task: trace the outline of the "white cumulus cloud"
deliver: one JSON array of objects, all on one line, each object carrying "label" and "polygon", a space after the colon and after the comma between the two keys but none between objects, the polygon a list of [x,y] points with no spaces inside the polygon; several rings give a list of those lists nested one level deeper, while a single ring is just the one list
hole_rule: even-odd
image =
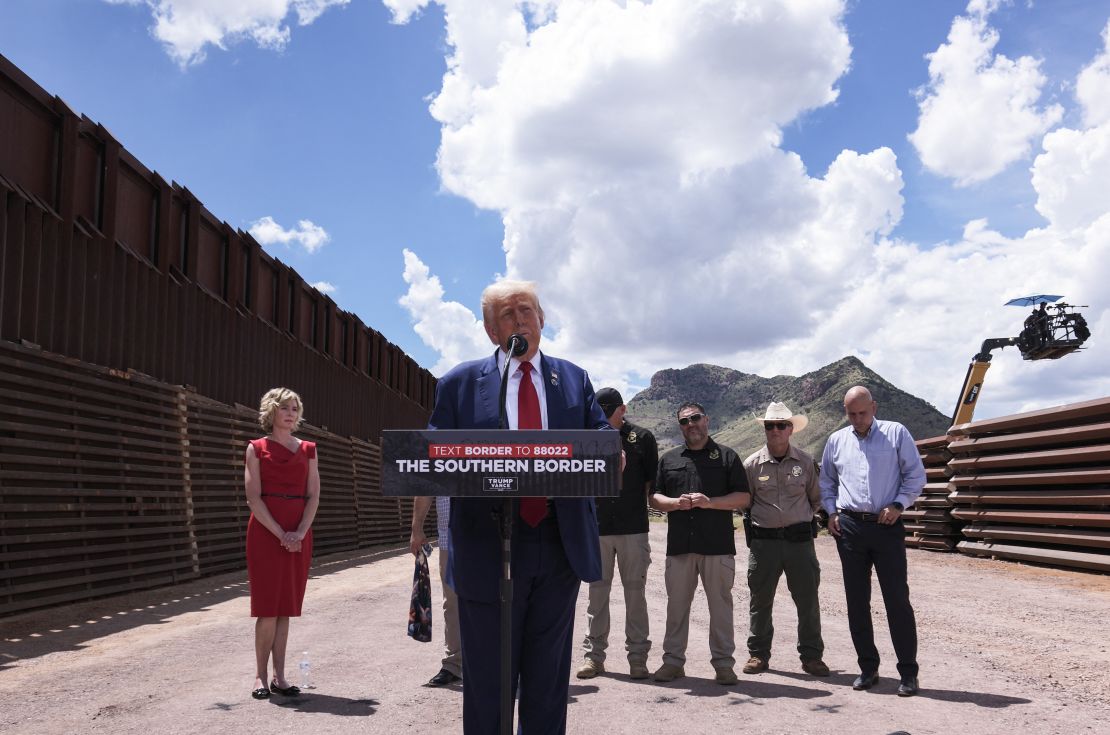
[{"label": "white cumulus cloud", "polygon": [[456,302],[444,302],[444,292],[439,278],[431,275],[429,269],[416,254],[406,249],[403,253],[404,267],[403,277],[409,288],[399,302],[413,317],[415,331],[427,345],[439,353],[440,361],[431,369],[434,374],[441,375],[457,363],[491,353],[494,348],[479,319],[468,308]]},{"label": "white cumulus cloud", "polygon": [[1108,192],[1110,188],[1110,120],[1103,125],[1085,130],[1062,128],[1046,135],[1043,142],[1044,152],[1035,159],[1031,179],[1038,194],[1036,209],[1062,230],[1086,229],[1110,210]]},{"label": "white cumulus cloud", "polygon": [[225,50],[229,44],[245,39],[251,40],[262,48],[281,49],[290,41],[291,33],[287,20],[291,13],[296,15],[298,25],[309,25],[331,6],[346,5],[351,0],[105,0],[112,4],[146,5],[153,16],[152,35],[164,44],[169,55],[183,68],[203,61],[209,45]]},{"label": "white cumulus cloud", "polygon": [[957,17],[952,23],[947,42],[928,55],[930,82],[920,91],[918,128],[908,136],[926,168],[938,174],[954,179],[957,185],[967,185],[988,179],[1012,164],[1029,156],[1034,142],[1062,118],[1063,110],[1056,104],[1040,109],[1037,104],[1047,79],[1040,70],[1040,61],[1026,55],[1014,60],[994,52],[1000,34],[988,24],[988,17],[999,5],[999,0],[972,0],[967,9],[968,15]]},{"label": "white cumulus cloud", "polygon": [[[1000,304],[1029,292],[1062,292],[1072,302],[1091,303],[1092,349],[1058,362],[1022,363],[1013,349],[996,360],[980,414],[999,415],[1040,401],[1077,400],[1110,392],[1110,378],[1098,366],[1110,359],[1110,310],[1097,302],[1100,285],[1110,278],[1108,203],[1084,209],[1089,192],[1067,183],[1075,168],[1065,161],[1060,172],[1038,158],[1040,207],[1050,225],[1008,238],[975,219],[956,242],[918,244],[891,237],[903,214],[903,177],[893,150],[843,151],[824,172],[809,172],[799,156],[781,147],[783,127],[837,98],[837,80],[850,71],[850,50],[842,3],[704,0],[517,2],[442,1],[448,25],[448,71],[429,111],[442,124],[437,166],[445,188],[501,215],[504,228],[505,275],[538,281],[547,319],[543,349],[580,362],[598,383],[633,389],[658,369],[707,361],[762,375],[801,374],[852,353],[897,384],[950,411],[969,360],[984,338],[1017,335],[1026,313]],[[434,373],[489,352],[476,304],[447,301],[440,281],[415,254],[405,251],[406,306],[422,339],[441,356]],[[427,5],[425,0],[386,0],[400,23]],[[971,75],[991,71],[1013,95],[1013,79],[995,56]],[[1026,149],[1058,111],[1049,110],[1021,138]],[[972,16],[983,19],[998,3],[984,0],[969,5]]]},{"label": "white cumulus cloud", "polygon": [[314,253],[330,240],[329,234],[321,227],[306,219],[299,220],[295,229],[285,229],[269,216],[264,216],[250,225],[249,232],[260,244],[265,245],[281,244],[287,246],[295,244],[299,245],[310,254]]},{"label": "white cumulus cloud", "polygon": [[337,287],[329,282],[327,281],[319,281],[311,284],[311,286],[318,291],[325,294],[332,294],[337,291]]},{"label": "white cumulus cloud", "polygon": [[1080,72],[1076,84],[1076,95],[1083,108],[1084,122],[1091,127],[1110,122],[1110,21],[1102,33],[1104,44],[1104,51]]}]

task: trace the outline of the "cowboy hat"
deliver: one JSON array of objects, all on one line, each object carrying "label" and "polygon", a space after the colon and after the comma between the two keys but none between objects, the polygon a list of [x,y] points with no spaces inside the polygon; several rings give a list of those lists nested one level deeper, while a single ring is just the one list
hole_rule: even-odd
[{"label": "cowboy hat", "polygon": [[785,404],[780,402],[772,402],[768,405],[764,418],[756,417],[756,421],[761,424],[772,421],[789,421],[793,426],[793,432],[798,432],[803,430],[807,426],[808,422],[807,416],[799,414],[793,414]]}]

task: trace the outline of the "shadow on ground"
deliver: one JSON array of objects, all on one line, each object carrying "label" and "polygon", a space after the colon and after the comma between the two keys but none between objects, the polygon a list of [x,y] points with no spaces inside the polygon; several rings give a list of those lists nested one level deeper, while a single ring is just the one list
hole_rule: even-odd
[{"label": "shadow on ground", "polygon": [[340,716],[366,716],[373,715],[380,703],[376,700],[367,698],[352,699],[317,693],[304,693],[295,697],[271,697],[269,702],[284,709],[305,713],[322,713]]},{"label": "shadow on ground", "polygon": [[[723,686],[708,678],[694,677],[688,675],[672,682],[662,683],[646,680],[643,684],[658,687],[660,691],[653,701],[659,704],[678,703],[683,695],[687,696],[713,698],[732,696],[735,700],[732,704],[742,704],[754,700],[784,698],[803,700],[830,696],[832,692],[820,689],[816,690],[787,684],[741,679],[737,685]],[[571,695],[593,693],[598,690],[596,686],[577,686],[571,685]]]},{"label": "shadow on ground", "polygon": [[[1009,696],[990,693],[952,690],[931,689],[923,686],[919,691],[917,697],[947,702],[972,704],[987,708],[1003,708],[1013,705],[1033,703],[1030,699]],[[860,692],[861,696],[875,695],[888,696],[896,696],[899,680],[895,676],[882,677],[873,689]],[[854,674],[836,673],[824,680],[835,686],[851,687],[856,677]],[[807,674],[771,670],[775,675],[801,680],[814,681],[814,677]]]},{"label": "shadow on ground", "polygon": [[[163,624],[180,615],[205,609],[250,594],[245,569],[174,585],[26,612],[0,619],[0,671],[22,661],[61,651],[78,650],[91,640],[147,625]],[[392,546],[387,548],[351,550],[322,557],[314,562],[309,577],[317,578],[371,562],[408,553],[406,547]]]}]

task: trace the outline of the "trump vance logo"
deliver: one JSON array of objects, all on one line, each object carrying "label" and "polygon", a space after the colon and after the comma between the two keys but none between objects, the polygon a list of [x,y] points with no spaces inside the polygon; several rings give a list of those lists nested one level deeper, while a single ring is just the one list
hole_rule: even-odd
[{"label": "trump vance logo", "polygon": [[484,489],[487,492],[500,493],[512,493],[517,492],[517,477],[513,476],[501,476],[499,477],[484,477]]}]

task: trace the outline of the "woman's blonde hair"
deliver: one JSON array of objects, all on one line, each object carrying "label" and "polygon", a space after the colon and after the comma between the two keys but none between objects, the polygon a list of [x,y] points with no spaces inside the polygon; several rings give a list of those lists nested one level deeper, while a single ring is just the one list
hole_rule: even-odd
[{"label": "woman's blonde hair", "polygon": [[304,418],[304,403],[297,393],[287,388],[281,387],[269,390],[261,399],[259,413],[259,422],[266,433],[272,433],[274,417],[281,404],[291,399],[296,401],[298,408],[298,419],[294,429],[299,428]]}]

